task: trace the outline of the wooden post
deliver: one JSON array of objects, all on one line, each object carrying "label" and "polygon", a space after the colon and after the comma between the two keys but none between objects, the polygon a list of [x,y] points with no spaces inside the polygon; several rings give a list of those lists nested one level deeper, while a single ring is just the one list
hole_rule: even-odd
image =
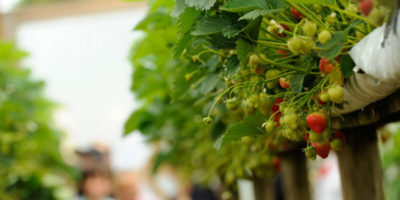
[{"label": "wooden post", "polygon": [[274,186],[273,179],[265,178],[254,178],[253,181],[254,186],[255,198],[257,200],[274,200]]},{"label": "wooden post", "polygon": [[282,170],[281,168],[283,178],[284,194],[287,200],[311,200],[311,197],[309,185],[307,173],[306,159],[304,153],[300,149],[296,149],[288,152],[286,152],[281,155],[282,165]]},{"label": "wooden post", "polygon": [[376,126],[363,126],[365,127],[360,127],[344,130],[346,137],[346,143],[343,151],[338,152],[338,157],[342,187],[343,196],[343,200],[384,200],[384,195],[382,175],[382,169],[378,151],[377,143]]}]

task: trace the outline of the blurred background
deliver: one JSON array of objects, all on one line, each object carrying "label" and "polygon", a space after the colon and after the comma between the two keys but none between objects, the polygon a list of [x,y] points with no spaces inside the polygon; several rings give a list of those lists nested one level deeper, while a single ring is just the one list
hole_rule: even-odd
[{"label": "blurred background", "polygon": [[[55,199],[84,199],[84,193],[91,193],[90,188],[104,191],[101,195],[127,200],[124,196],[141,196],[133,199],[153,200],[162,199],[186,199],[178,194],[187,188],[181,188],[173,168],[162,168],[157,175],[151,176],[151,163],[156,147],[150,146],[142,135],[135,133],[123,136],[123,127],[131,112],[139,106],[130,90],[132,75],[131,62],[128,57],[134,41],[142,39],[143,33],[132,29],[146,16],[148,2],[144,1],[127,2],[118,0],[0,0],[0,35],[3,40],[13,41],[19,49],[30,53],[19,65],[28,67],[31,71],[32,80],[43,80],[45,84],[44,96],[55,103],[55,129],[60,131],[60,152],[62,159],[67,165],[66,175],[48,176],[41,180],[56,188]],[[381,143],[383,164],[385,171],[386,191],[391,200],[400,197],[400,180],[399,176],[400,158],[400,130],[398,125],[393,124],[381,130],[381,137],[385,144]],[[311,165],[310,179],[312,180],[315,199],[341,199],[340,182],[336,158],[333,154],[326,160],[321,160]],[[240,184],[242,199],[252,200],[252,185],[243,180]],[[67,181],[56,181],[67,176]],[[9,185],[18,183],[13,178]],[[0,199],[12,198],[0,195]],[[123,194],[115,191],[126,191]],[[202,199],[214,199],[208,197]]]}]

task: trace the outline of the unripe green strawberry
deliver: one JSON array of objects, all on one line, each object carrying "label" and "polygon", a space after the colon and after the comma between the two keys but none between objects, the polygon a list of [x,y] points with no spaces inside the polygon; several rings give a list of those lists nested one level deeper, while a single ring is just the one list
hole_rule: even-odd
[{"label": "unripe green strawberry", "polygon": [[328,24],[333,24],[337,21],[336,17],[336,13],[334,12],[332,13],[326,17],[326,22],[327,20]]},{"label": "unripe green strawberry", "polygon": [[320,32],[318,36],[318,41],[322,44],[326,44],[331,39],[331,35],[329,31],[325,30],[324,30]]},{"label": "unripe green strawberry", "polygon": [[288,40],[287,44],[289,49],[294,55],[298,55],[299,54],[301,49],[302,49],[303,43],[301,38],[295,36]]},{"label": "unripe green strawberry", "polygon": [[361,40],[361,39],[365,37],[365,34],[359,31],[356,31],[356,35],[357,39]]},{"label": "unripe green strawberry", "polygon": [[328,93],[324,92],[321,92],[319,95],[319,100],[320,100],[325,103],[329,101],[329,97]]},{"label": "unripe green strawberry", "polygon": [[334,139],[330,142],[330,145],[331,147],[334,151],[338,151],[342,150],[343,146],[343,144],[341,140],[337,138],[336,138]]},{"label": "unripe green strawberry", "polygon": [[262,63],[261,59],[255,54],[251,54],[253,55],[250,55],[249,60],[249,65],[252,66],[257,66],[257,65]]},{"label": "unripe green strawberry", "polygon": [[252,108],[258,108],[260,104],[260,100],[258,96],[259,95],[253,94],[248,98],[247,97],[247,102],[246,100],[247,106],[248,106]]},{"label": "unripe green strawberry", "polygon": [[384,23],[385,17],[385,13],[382,9],[378,8],[374,8],[370,13],[368,16],[369,21],[372,25],[377,26],[377,27],[382,25]]},{"label": "unripe green strawberry", "polygon": [[302,38],[302,46],[300,50],[300,53],[304,54],[308,54],[312,52],[311,51],[314,46],[314,41],[309,37],[306,37]]},{"label": "unripe green strawberry", "polygon": [[207,125],[211,124],[212,122],[212,118],[210,117],[207,117],[203,118],[204,123]]},{"label": "unripe green strawberry", "polygon": [[345,10],[345,11],[355,14],[358,12],[358,9],[356,5],[351,3],[349,3],[349,4]]},{"label": "unripe green strawberry", "polygon": [[297,114],[293,113],[291,113],[284,115],[285,119],[285,121],[286,125],[292,129],[297,129],[298,125],[297,120],[298,118]]},{"label": "unripe green strawberry", "polygon": [[332,102],[339,104],[343,102],[344,96],[344,91],[342,86],[335,84],[330,87],[329,86],[328,93],[329,97]]},{"label": "unripe green strawberry", "polygon": [[322,142],[326,140],[325,136],[323,135],[325,134],[320,134],[313,131],[310,131],[309,134],[309,140],[312,142]]},{"label": "unripe green strawberry", "polygon": [[306,157],[312,160],[315,160],[316,158],[316,149],[313,147],[310,146],[304,149],[304,150]]},{"label": "unripe green strawberry", "polygon": [[186,75],[185,73],[185,78],[187,81],[191,81],[192,79],[192,74],[188,73]]},{"label": "unripe green strawberry", "polygon": [[272,132],[275,128],[275,124],[273,120],[269,120],[265,123],[264,127],[267,133],[272,133]]},{"label": "unripe green strawberry", "polygon": [[317,30],[317,25],[314,23],[310,21],[306,21],[306,22],[303,26],[302,28],[304,33],[308,36],[310,37],[314,37],[315,34]]},{"label": "unripe green strawberry", "polygon": [[227,109],[232,110],[230,111],[234,111],[237,110],[239,108],[240,104],[239,100],[236,98],[233,98],[229,99],[225,101]]},{"label": "unripe green strawberry", "polygon": [[196,55],[192,56],[193,63],[194,62],[198,62],[199,60],[199,56],[197,55]]},{"label": "unripe green strawberry", "polygon": [[[276,69],[272,69],[268,70],[265,74],[265,79],[268,80],[273,79],[271,78],[276,78],[280,73],[280,71]],[[268,90],[269,89],[273,89],[277,86],[278,82],[278,80],[274,80],[267,83]]]}]

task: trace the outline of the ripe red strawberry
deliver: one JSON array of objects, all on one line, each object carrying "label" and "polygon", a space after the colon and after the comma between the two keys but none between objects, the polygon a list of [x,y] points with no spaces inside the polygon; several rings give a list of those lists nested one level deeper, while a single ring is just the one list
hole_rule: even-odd
[{"label": "ripe red strawberry", "polygon": [[276,172],[280,172],[281,168],[281,162],[279,157],[275,156],[276,157],[273,157],[272,161],[272,165],[274,168]]},{"label": "ripe red strawberry", "polygon": [[281,116],[281,112],[279,111],[280,107],[279,104],[283,102],[283,99],[281,98],[279,98],[275,100],[271,109],[271,114],[277,113],[274,116],[274,121],[277,122],[276,125],[278,127],[280,126],[279,121],[279,120]]},{"label": "ripe red strawberry", "polygon": [[289,52],[285,50],[279,49],[277,51],[278,54],[282,54],[282,57],[287,57]]},{"label": "ripe red strawberry", "polygon": [[328,157],[331,147],[330,148],[330,143],[328,142],[323,142],[321,143],[312,143],[312,145],[316,150],[317,155],[318,155],[322,158],[324,159]]},{"label": "ripe red strawberry", "polygon": [[291,9],[292,16],[297,20],[300,21],[304,16],[303,14],[292,6]]},{"label": "ripe red strawberry", "polygon": [[304,136],[306,141],[308,142],[310,135],[309,133],[306,133],[305,136]]},{"label": "ripe red strawberry", "polygon": [[333,71],[334,67],[334,65],[332,64],[328,64],[325,69],[326,73],[329,73]]},{"label": "ripe red strawberry", "polygon": [[326,67],[330,62],[330,61],[324,58],[321,58],[319,65],[320,71],[323,73],[321,74],[325,74],[326,72]]},{"label": "ripe red strawberry", "polygon": [[368,16],[372,10],[373,8],[373,4],[372,0],[363,0],[359,2],[359,6],[361,11],[363,15]]},{"label": "ripe red strawberry", "polygon": [[290,88],[290,84],[288,80],[286,78],[282,77],[279,79],[280,86],[285,89],[286,89]]},{"label": "ripe red strawberry", "polygon": [[290,27],[282,23],[279,24],[287,31],[290,31]]},{"label": "ripe red strawberry", "polygon": [[306,122],[309,128],[315,132],[320,134],[326,129],[327,125],[327,117],[324,115],[320,113],[310,113],[306,118]]}]

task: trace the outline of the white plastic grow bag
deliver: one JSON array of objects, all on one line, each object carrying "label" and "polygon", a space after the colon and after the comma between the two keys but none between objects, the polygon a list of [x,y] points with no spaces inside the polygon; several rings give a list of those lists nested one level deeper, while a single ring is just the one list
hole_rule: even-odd
[{"label": "white plastic grow bag", "polygon": [[385,42],[385,46],[383,48],[382,45],[384,38],[385,25],[375,29],[352,48],[350,54],[355,63],[357,68],[361,69],[364,73],[356,73],[346,81],[345,85],[343,109],[338,110],[340,114],[346,114],[361,109],[370,104],[386,97],[400,88],[400,20],[397,21],[397,34],[394,33],[393,26]]}]

